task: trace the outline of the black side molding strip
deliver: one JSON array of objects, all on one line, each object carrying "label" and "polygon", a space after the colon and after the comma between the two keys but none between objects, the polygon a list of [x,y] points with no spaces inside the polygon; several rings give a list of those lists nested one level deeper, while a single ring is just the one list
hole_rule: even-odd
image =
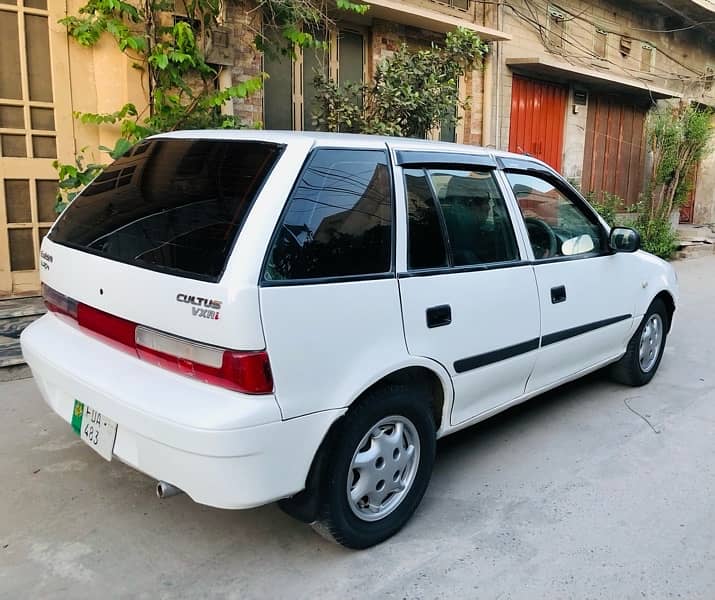
[{"label": "black side molding strip", "polygon": [[458,360],[454,364],[454,368],[457,373],[461,373],[478,368],[535,350],[539,348],[539,337],[534,339],[497,350]]},{"label": "black side molding strip", "polygon": [[454,361],[454,368],[457,373],[462,373],[517,356],[557,342],[563,341],[570,338],[632,318],[632,314],[628,314],[602,320],[557,332],[538,338],[500,349]]},{"label": "black side molding strip", "polygon": [[626,314],[594,322],[568,329],[545,335],[542,337],[541,346],[546,346],[555,343],[604,327],[632,318],[632,314]]}]

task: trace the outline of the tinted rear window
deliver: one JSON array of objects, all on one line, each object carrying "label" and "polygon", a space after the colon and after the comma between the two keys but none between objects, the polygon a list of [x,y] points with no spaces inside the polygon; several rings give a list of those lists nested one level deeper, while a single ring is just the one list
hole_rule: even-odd
[{"label": "tinted rear window", "polygon": [[296,280],[382,274],[390,270],[391,258],[392,198],[386,152],[378,150],[321,149],[314,152],[294,189],[270,251],[264,275],[265,281]]},{"label": "tinted rear window", "polygon": [[234,242],[256,195],[283,148],[269,143],[223,140],[155,140],[137,146],[111,165],[64,211],[49,236],[52,241],[89,251],[111,259],[181,275],[216,281],[222,273]]}]

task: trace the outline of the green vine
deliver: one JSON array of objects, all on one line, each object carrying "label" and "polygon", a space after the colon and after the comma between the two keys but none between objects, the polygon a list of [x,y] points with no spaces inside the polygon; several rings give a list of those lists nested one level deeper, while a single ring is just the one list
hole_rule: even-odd
[{"label": "green vine", "polygon": [[103,169],[105,165],[94,163],[85,164],[85,160],[83,153],[86,149],[85,147],[75,158],[74,164],[61,164],[57,161],[54,161],[53,165],[58,172],[59,180],[59,190],[56,198],[55,211],[59,213],[64,207],[76,197],[80,190],[91,182]]},{"label": "green vine", "polygon": [[[266,76],[262,74],[225,89],[216,89],[220,70],[207,62],[207,48],[210,30],[219,23],[221,0],[175,0],[182,4],[187,17],[173,18],[174,3],[170,0],[146,0],[140,5],[120,0],[89,0],[76,14],[59,20],[73,40],[84,47],[93,47],[105,35],[113,37],[119,52],[124,53],[132,62],[132,66],[147,75],[149,98],[148,105],[140,110],[130,102],[111,113],[74,113],[82,124],[111,125],[118,128],[119,136],[112,148],[101,146],[97,148],[114,159],[125,153],[133,144],[150,135],[180,129],[213,128],[235,128],[245,126],[237,117],[221,114],[221,106],[233,99],[247,97],[260,89]],[[331,23],[321,0],[263,0],[257,3],[264,16],[266,30],[280,32],[277,50],[285,54],[295,54],[296,47],[315,47],[321,44],[311,32],[319,25]],[[75,197],[79,190],[101,172],[102,166],[96,163],[87,164],[82,151],[72,164],[54,163],[59,176],[58,213]],[[336,0],[338,9],[363,14],[368,6],[346,0]],[[273,48],[261,32],[256,32],[256,47],[262,52]]]}]

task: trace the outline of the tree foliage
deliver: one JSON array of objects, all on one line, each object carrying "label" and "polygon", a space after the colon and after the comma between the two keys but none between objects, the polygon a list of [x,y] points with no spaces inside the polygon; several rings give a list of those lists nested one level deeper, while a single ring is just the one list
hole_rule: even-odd
[{"label": "tree foliage", "polygon": [[682,102],[679,106],[668,105],[649,114],[647,125],[647,137],[653,160],[649,184],[640,201],[632,208],[636,218],[629,224],[640,232],[643,249],[665,259],[669,258],[675,249],[678,237],[671,224],[671,213],[685,202],[694,184],[695,168],[700,160],[711,151],[710,142],[713,135],[713,111]]},{"label": "tree foliage", "polygon": [[390,57],[383,60],[377,67],[374,79],[370,84],[349,83],[341,85],[319,73],[315,77],[317,108],[314,113],[314,124],[324,130],[392,135],[422,138],[440,124],[453,124],[457,119],[457,108],[460,104],[458,96],[458,82],[460,77],[481,65],[488,47],[474,32],[461,28],[447,34],[443,45],[432,44],[429,49],[412,51],[404,44]]},{"label": "tree foliage", "polygon": [[624,200],[617,195],[603,190],[599,193],[592,191],[586,194],[585,197],[589,204],[594,208],[610,227],[614,227],[617,222],[617,214],[625,205]]},{"label": "tree foliage", "polygon": [[671,212],[685,201],[694,183],[694,169],[700,160],[711,151],[710,144],[713,134],[713,112],[709,109],[704,109],[684,103],[676,107],[669,107],[651,112],[648,122],[648,142],[653,155],[653,167],[650,185],[646,195],[650,218],[669,219]]},{"label": "tree foliage", "polygon": [[[328,29],[334,22],[327,10],[324,2],[317,0],[259,0],[258,7],[263,17],[263,26],[261,31],[256,31],[255,42],[257,48],[261,51],[296,58],[296,48],[323,48],[327,47],[317,33]],[[360,14],[364,14],[369,10],[369,5],[349,0],[336,0],[337,10]]]}]

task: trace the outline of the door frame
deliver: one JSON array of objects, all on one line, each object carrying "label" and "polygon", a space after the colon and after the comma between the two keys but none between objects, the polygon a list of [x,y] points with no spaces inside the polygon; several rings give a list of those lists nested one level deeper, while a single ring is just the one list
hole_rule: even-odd
[{"label": "door frame", "polygon": [[693,184],[688,194],[687,202],[679,208],[679,224],[693,224],[696,201],[697,184],[700,167],[700,162],[698,162],[692,167],[691,171],[693,180]]},{"label": "door frame", "polygon": [[[47,17],[48,30],[50,71],[52,78],[52,102],[42,102],[30,101],[26,42],[23,18],[18,18],[18,35],[21,73],[22,99],[3,102],[3,104],[23,107],[25,128],[11,132],[26,135],[27,152],[28,158],[0,157],[0,296],[11,295],[25,295],[38,292],[40,288],[39,253],[40,247],[39,230],[48,228],[52,223],[39,221],[36,190],[36,180],[57,180],[57,173],[52,163],[56,160],[63,162],[71,161],[75,153],[74,126],[72,116],[72,100],[68,41],[66,29],[57,22],[67,15],[66,0],[48,0],[47,10],[29,8],[19,5],[0,5],[0,9],[9,12]],[[30,104],[40,107],[54,108],[54,129],[57,158],[32,158],[30,133],[48,133],[33,130],[30,121]],[[5,179],[23,179],[29,182],[30,189],[31,223],[8,224],[4,183]],[[35,258],[35,270],[12,271],[9,243],[9,233],[10,229],[31,229],[33,238],[33,251]]]}]

